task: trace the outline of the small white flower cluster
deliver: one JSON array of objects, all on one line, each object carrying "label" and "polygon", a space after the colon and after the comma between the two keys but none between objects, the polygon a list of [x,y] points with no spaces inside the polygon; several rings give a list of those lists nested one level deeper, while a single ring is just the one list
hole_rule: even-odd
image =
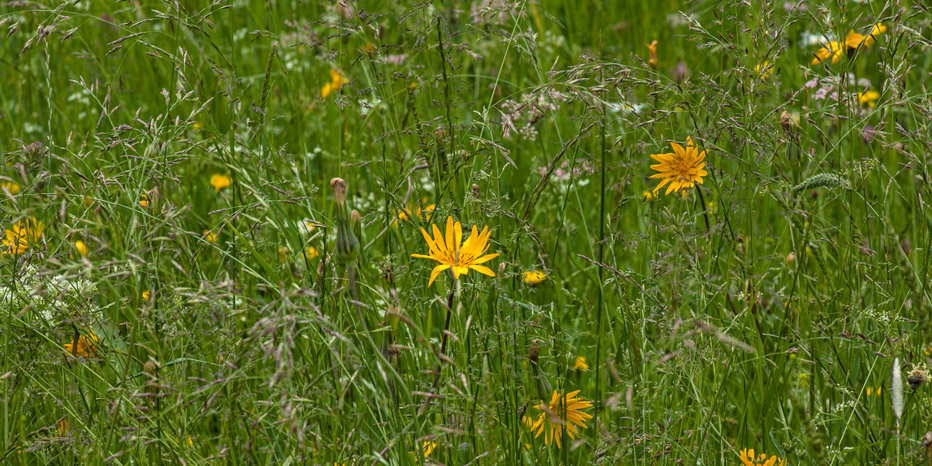
[{"label": "small white flower cluster", "polygon": [[49,279],[40,275],[38,269],[32,265],[27,265],[20,272],[15,286],[10,286],[6,283],[0,285],[0,306],[6,308],[21,309],[27,306],[35,312],[30,315],[38,316],[49,325],[56,325],[55,314],[80,315],[89,317],[96,320],[101,318],[100,308],[89,298],[97,292],[96,284],[83,278],[66,276],[59,274]]}]

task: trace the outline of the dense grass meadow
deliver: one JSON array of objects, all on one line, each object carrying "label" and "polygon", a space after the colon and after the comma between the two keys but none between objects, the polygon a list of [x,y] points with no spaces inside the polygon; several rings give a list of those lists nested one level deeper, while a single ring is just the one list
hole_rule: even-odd
[{"label": "dense grass meadow", "polygon": [[932,4],[927,0],[312,0],[2,0],[0,15],[0,464],[7,465],[680,465],[932,465],[932,393],[926,367],[932,363],[932,172]]}]

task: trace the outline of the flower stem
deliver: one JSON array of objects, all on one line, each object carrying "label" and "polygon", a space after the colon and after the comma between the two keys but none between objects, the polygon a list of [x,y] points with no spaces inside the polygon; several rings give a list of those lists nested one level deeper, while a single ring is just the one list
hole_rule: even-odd
[{"label": "flower stem", "polygon": [[696,184],[696,190],[698,193],[704,217],[705,223],[707,229],[707,233],[711,232],[710,231],[710,223],[708,215],[707,206],[700,186]]},{"label": "flower stem", "polygon": [[418,412],[418,415],[423,414],[429,405],[438,386],[443,364],[442,358],[445,354],[448,340],[448,332],[450,324],[456,287],[452,285],[447,301],[447,310],[444,329],[441,335],[441,347],[440,354],[441,360],[438,365],[434,375],[434,379],[428,396],[422,405]]}]

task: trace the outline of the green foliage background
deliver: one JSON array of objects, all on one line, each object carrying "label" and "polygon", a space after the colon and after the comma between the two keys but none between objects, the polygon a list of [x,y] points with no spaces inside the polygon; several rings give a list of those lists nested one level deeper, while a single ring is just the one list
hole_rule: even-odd
[{"label": "green foliage background", "polygon": [[[4,227],[33,216],[46,225],[42,242],[23,255],[1,257],[0,464],[739,464],[739,451],[748,447],[799,464],[917,464],[928,460],[929,386],[905,390],[906,410],[898,423],[891,408],[893,359],[899,357],[906,375],[925,366],[930,326],[929,263],[930,51],[929,6],[920,1],[521,1],[358,1],[67,1],[0,4],[0,180],[21,187],[0,201]],[[409,255],[428,251],[418,227],[428,227],[427,205],[438,224],[448,217],[492,230],[495,276],[442,277],[427,287],[432,263]],[[522,422],[551,390],[575,391],[594,404],[587,428],[560,449],[535,438]],[[709,176],[686,196],[644,196],[653,186],[650,156],[690,137],[707,153]],[[333,265],[337,210],[328,181],[335,176],[348,181],[347,204],[362,215],[357,300],[351,297],[343,267]],[[850,51],[837,64],[810,64],[822,36],[865,34],[878,22],[888,27],[873,46]],[[62,345],[92,331],[100,338],[94,358],[74,358]],[[545,270],[549,279],[534,287],[521,281],[524,270]],[[349,82],[323,99],[331,68]],[[230,176],[232,186],[217,192],[208,181],[214,173]],[[449,296],[453,297],[446,355],[440,355]],[[647,44],[657,39],[658,63],[649,66]],[[880,93],[874,107],[857,100],[869,89]],[[533,347],[539,351],[539,378],[528,357]],[[589,371],[571,369],[579,356],[587,359]],[[86,258],[74,251],[78,239],[89,247]],[[425,458],[425,441],[438,446]]]}]

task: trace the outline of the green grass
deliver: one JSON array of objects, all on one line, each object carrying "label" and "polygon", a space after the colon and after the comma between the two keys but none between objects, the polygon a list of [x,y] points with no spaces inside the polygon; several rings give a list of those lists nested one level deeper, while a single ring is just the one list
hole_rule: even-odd
[{"label": "green grass", "polygon": [[[0,256],[0,464],[474,464],[739,464],[743,448],[778,456],[791,465],[924,464],[931,415],[928,384],[905,389],[902,419],[893,413],[894,359],[899,358],[903,378],[929,363],[932,302],[928,276],[932,229],[928,165],[932,109],[929,16],[921,2],[814,0],[794,2],[540,1],[345,2],[250,1],[98,2],[10,3],[0,7],[0,180],[20,187],[0,200],[3,229],[33,216],[45,224],[41,241],[24,253]],[[434,262],[410,256],[429,252],[419,229],[448,218],[491,229],[492,278],[473,271],[457,280],[445,272],[427,287]],[[585,428],[557,449],[522,423],[552,391],[575,392],[592,403]],[[644,196],[656,186],[650,157],[690,138],[707,154],[706,178],[686,195]],[[809,64],[820,45],[805,42],[809,35],[866,33],[879,21],[887,27],[872,46],[847,52],[838,63]],[[92,331],[99,339],[90,358],[68,354],[62,346]],[[358,246],[347,254],[340,217],[359,211]],[[337,176],[348,182],[344,214],[329,183]],[[331,68],[350,82],[323,99]],[[544,270],[549,278],[534,287],[522,282],[523,271]],[[872,108],[856,99],[868,86],[881,94]],[[217,192],[209,182],[214,173],[229,176],[231,185]],[[647,43],[658,40],[657,66],[649,65]],[[754,68],[765,62],[774,67],[765,79]],[[586,358],[588,371],[572,369],[577,356]],[[73,244],[80,239],[89,250],[83,258]]]}]

